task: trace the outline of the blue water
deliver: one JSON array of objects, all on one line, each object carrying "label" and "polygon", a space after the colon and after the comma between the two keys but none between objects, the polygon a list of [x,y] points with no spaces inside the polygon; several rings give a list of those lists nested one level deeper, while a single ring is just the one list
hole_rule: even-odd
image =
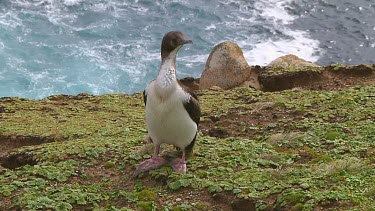
[{"label": "blue water", "polygon": [[0,0],[0,97],[11,96],[39,99],[55,94],[77,94],[83,92],[94,94],[117,93],[132,93],[143,90],[149,81],[156,77],[160,62],[160,42],[165,32],[179,30],[185,33],[186,38],[194,40],[194,44],[182,48],[179,53],[177,65],[179,78],[190,76],[199,77],[204,68],[205,62],[212,48],[221,41],[230,40],[235,42],[243,49],[245,57],[251,65],[264,65],[279,56],[291,53],[322,65],[337,63],[357,64],[362,63],[375,63],[375,2],[371,0],[319,0],[315,1],[303,0],[205,0],[203,5],[201,0],[35,0]]}]

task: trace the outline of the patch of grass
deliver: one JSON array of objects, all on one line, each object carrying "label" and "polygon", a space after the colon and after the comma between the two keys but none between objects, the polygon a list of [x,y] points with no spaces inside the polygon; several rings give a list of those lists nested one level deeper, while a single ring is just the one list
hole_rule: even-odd
[{"label": "patch of grass", "polygon": [[152,211],[156,210],[155,204],[153,202],[149,202],[141,201],[142,202],[138,202],[136,205],[137,209],[143,211]]},{"label": "patch of grass", "polygon": [[271,76],[279,75],[284,74],[300,72],[312,71],[313,72],[321,73],[322,69],[321,67],[302,66],[301,67],[297,66],[290,66],[286,67],[278,66],[271,66],[273,67],[268,67],[267,66],[266,71],[262,72],[262,75]]},{"label": "patch of grass", "polygon": [[[134,95],[72,96],[58,96],[36,101],[16,98],[0,99],[0,104],[4,111],[0,119],[0,140],[15,140],[19,137],[36,137],[51,143],[19,148],[10,153],[15,156],[27,153],[36,161],[35,165],[24,165],[13,170],[4,168],[0,169],[0,196],[11,204],[0,208],[6,210],[18,207],[27,210],[40,209],[73,210],[77,209],[120,210],[129,209],[152,210],[167,208],[179,210],[190,209],[209,210],[215,206],[199,195],[221,193],[230,197],[255,199],[259,210],[271,207],[295,210],[311,210],[325,208],[363,210],[373,207],[375,184],[374,156],[375,124],[375,98],[369,97],[375,93],[375,85],[355,87],[339,91],[287,91],[271,93],[239,88],[227,91],[221,90],[204,90],[198,92],[202,105],[203,120],[216,115],[223,122],[236,124],[236,120],[224,121],[235,111],[240,111],[242,116],[259,117],[260,123],[242,121],[238,125],[249,130],[237,130],[238,137],[216,138],[199,134],[193,154],[187,161],[188,174],[173,173],[170,165],[144,174],[140,179],[130,179],[136,165],[151,155],[139,152],[146,134],[142,97],[140,93]],[[176,205],[175,200],[183,190],[198,194]],[[231,134],[231,129],[220,126]],[[269,113],[277,114],[274,118]]]}]

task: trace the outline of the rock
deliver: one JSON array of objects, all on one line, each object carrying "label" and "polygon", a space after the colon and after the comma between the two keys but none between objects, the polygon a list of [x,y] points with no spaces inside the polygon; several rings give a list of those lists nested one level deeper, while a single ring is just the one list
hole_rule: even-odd
[{"label": "rock", "polygon": [[289,55],[282,56],[270,62],[267,66],[273,66],[271,67],[277,66],[286,67],[290,66],[299,67],[309,66],[310,67],[319,67],[319,66],[313,63],[300,58],[295,55],[291,54],[287,54]]},{"label": "rock", "polygon": [[181,83],[188,87],[192,90],[194,91],[199,90],[199,83],[200,79],[198,78],[186,77],[184,78],[179,80]]},{"label": "rock", "polygon": [[257,66],[252,66],[250,70],[251,73],[248,79],[241,84],[242,87],[249,87],[257,89],[255,90],[260,90],[261,88],[259,81],[259,78],[258,78],[260,74],[263,70],[260,66],[256,65]]},{"label": "rock", "polygon": [[218,91],[223,90],[221,87],[217,86],[213,85],[215,86],[212,86],[208,89],[211,90]]},{"label": "rock", "polygon": [[247,80],[248,80],[251,74],[251,69],[248,64],[243,55],[241,48],[236,44],[230,41],[226,41],[215,46],[208,58],[206,64],[205,69],[202,74],[200,80],[200,89],[206,89],[213,86],[217,86],[223,89],[229,89],[234,87],[239,86]]}]

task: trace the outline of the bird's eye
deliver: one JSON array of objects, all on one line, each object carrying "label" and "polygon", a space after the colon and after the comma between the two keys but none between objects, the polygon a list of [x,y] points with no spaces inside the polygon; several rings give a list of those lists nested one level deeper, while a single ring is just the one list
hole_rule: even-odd
[{"label": "bird's eye", "polygon": [[172,41],[172,43],[175,47],[177,45],[178,39],[177,38],[173,38]]}]

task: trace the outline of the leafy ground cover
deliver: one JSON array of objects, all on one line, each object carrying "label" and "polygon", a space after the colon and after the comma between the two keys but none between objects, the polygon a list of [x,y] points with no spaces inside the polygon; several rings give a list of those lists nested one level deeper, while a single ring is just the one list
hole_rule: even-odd
[{"label": "leafy ground cover", "polygon": [[[169,166],[143,174],[135,179],[130,178],[137,164],[150,156],[146,135],[142,97],[140,93],[132,95],[110,95],[94,96],[83,94],[76,96],[57,95],[41,100],[31,100],[16,98],[0,98],[0,210],[375,210],[375,84],[368,84],[321,90],[297,89],[275,92],[265,92],[244,88],[229,90],[198,90],[203,112],[202,124],[194,153],[188,160],[188,174],[175,174]],[[176,149],[165,146],[163,155]]]}]

